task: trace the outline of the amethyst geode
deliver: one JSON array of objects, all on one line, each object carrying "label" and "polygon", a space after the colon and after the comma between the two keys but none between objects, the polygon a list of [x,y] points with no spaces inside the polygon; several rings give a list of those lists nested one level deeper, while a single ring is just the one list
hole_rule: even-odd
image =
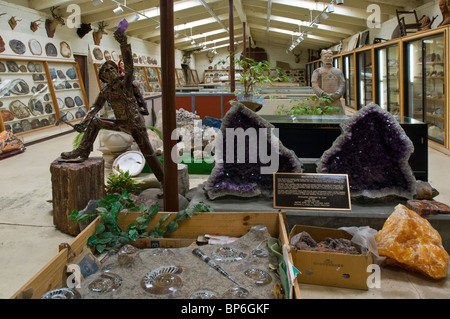
[{"label": "amethyst geode", "polygon": [[377,199],[397,197],[410,198],[415,194],[416,181],[408,161],[414,150],[413,144],[395,118],[375,103],[371,103],[359,111],[353,116],[341,124],[342,133],[334,142],[331,148],[324,152],[317,166],[317,173],[348,174],[351,194],[352,197]]},{"label": "amethyst geode", "polygon": [[239,102],[229,110],[223,119],[220,131],[215,138],[215,165],[205,185],[205,190],[210,200],[229,195],[240,197],[253,197],[261,195],[268,197],[273,196],[273,173],[277,172],[302,173],[302,164],[293,151],[284,147],[277,136],[275,127]]}]

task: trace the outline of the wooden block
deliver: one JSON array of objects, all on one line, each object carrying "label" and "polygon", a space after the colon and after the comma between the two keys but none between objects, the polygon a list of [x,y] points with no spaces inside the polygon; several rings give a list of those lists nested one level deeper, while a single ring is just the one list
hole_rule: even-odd
[{"label": "wooden block", "polygon": [[72,235],[77,235],[80,231],[78,223],[69,219],[70,214],[74,210],[80,210],[84,209],[90,200],[99,199],[105,197],[104,174],[104,161],[102,157],[93,157],[81,162],[63,162],[56,160],[52,163],[50,169],[51,173],[53,204],[53,220],[56,227],[65,233]]}]

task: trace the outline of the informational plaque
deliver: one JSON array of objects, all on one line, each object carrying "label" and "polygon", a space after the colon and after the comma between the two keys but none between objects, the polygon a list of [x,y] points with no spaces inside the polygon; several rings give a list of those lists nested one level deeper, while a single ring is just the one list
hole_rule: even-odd
[{"label": "informational plaque", "polygon": [[348,174],[324,174],[302,173],[274,173],[274,208],[300,209],[323,210],[351,210],[351,204],[348,178]]}]

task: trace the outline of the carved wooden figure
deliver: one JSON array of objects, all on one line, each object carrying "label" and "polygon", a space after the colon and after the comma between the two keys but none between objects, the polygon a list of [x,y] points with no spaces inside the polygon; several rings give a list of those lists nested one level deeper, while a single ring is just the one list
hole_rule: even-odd
[{"label": "carved wooden figure", "polygon": [[103,35],[108,33],[105,30],[108,25],[104,21],[100,21],[98,25],[98,30],[95,32],[93,32],[93,37],[95,45],[100,45],[101,40]]},{"label": "carved wooden figure", "polygon": [[53,6],[55,7],[50,8],[53,19],[46,19],[45,24],[48,37],[53,38],[54,35],[57,27],[59,25],[65,25],[65,22],[62,16],[56,14],[55,11],[58,7]]},{"label": "carved wooden figure", "polygon": [[448,0],[439,0],[439,7],[442,14],[443,19],[441,23],[438,26],[438,27],[450,24],[450,10],[448,6]]}]

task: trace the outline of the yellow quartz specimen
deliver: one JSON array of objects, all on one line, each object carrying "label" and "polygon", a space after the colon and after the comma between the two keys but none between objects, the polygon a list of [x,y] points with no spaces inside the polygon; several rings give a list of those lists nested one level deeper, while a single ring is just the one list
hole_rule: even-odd
[{"label": "yellow quartz specimen", "polygon": [[448,269],[449,256],[442,244],[442,240],[440,235],[431,225],[428,220],[423,218],[415,212],[400,204],[395,207],[394,211],[386,221],[383,227],[378,233],[376,237],[379,255],[386,256],[386,263],[399,266],[408,270],[419,272],[435,279],[446,278]]}]

